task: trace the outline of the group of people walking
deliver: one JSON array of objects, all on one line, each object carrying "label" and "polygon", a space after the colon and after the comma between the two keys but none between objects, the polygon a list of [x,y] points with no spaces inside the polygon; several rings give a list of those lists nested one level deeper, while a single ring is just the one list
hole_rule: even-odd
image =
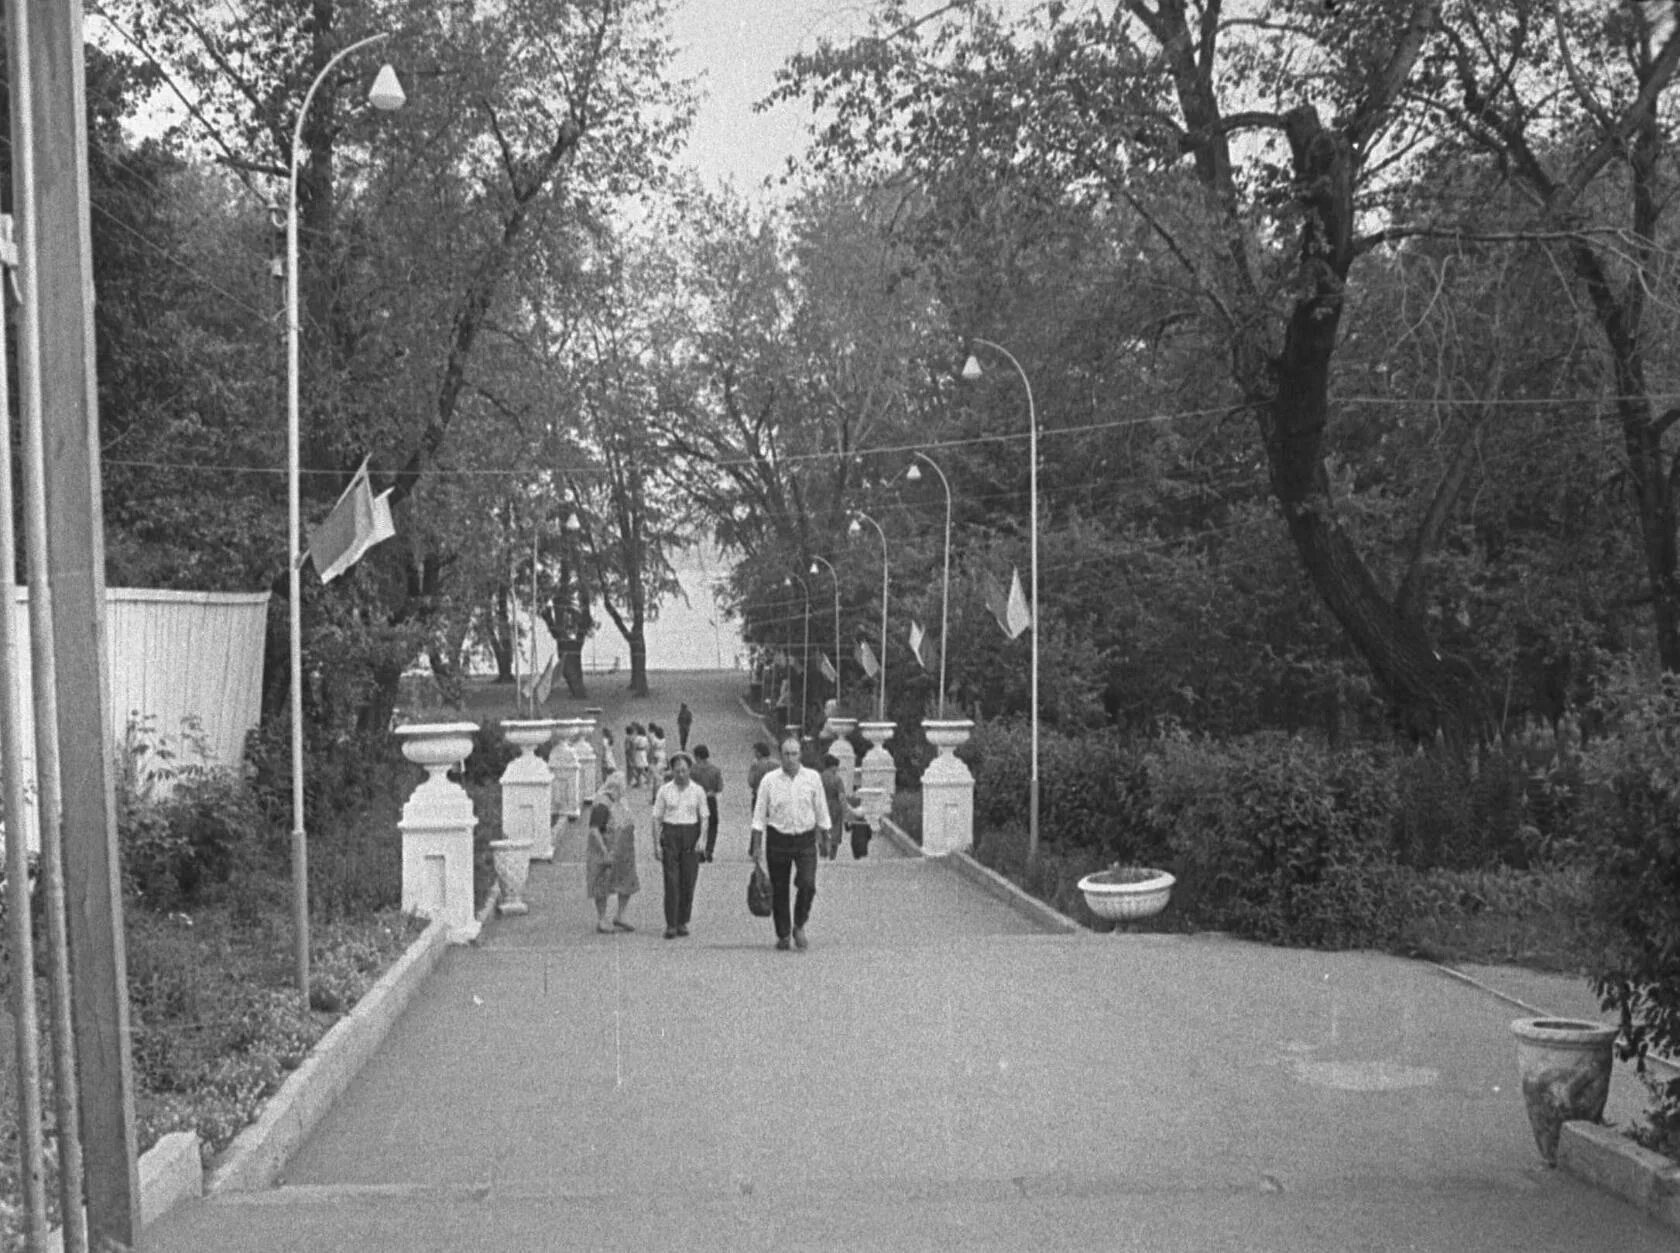
[{"label": "group of people walking", "polygon": [[[770,745],[759,742],[747,780],[753,803],[748,850],[754,862],[766,867],[772,890],[772,917],[778,950],[808,948],[805,932],[815,896],[817,860],[836,856],[842,832],[861,817],[838,778],[837,760],[827,756],[822,774],[803,763],[801,742],[790,736],[772,759]],[[685,750],[694,717],[685,702],[677,716],[680,746],[653,780],[651,831],[654,853],[661,866],[666,940],[689,936],[699,866],[715,857],[723,777],[704,744]],[[624,732],[628,780],[616,772],[603,775],[587,819],[586,889],[596,906],[597,930],[604,933],[635,931],[626,915],[631,897],[640,889],[635,850],[635,819],[625,799],[626,788],[641,783],[641,772],[654,773],[654,757],[640,763],[632,724]],[[853,856],[864,856],[868,845],[853,839]],[[609,917],[609,905],[616,896],[616,908]]]}]

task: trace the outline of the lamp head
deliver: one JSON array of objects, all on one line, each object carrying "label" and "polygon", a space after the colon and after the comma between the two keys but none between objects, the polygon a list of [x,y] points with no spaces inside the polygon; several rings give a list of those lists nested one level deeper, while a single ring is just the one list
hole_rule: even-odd
[{"label": "lamp head", "polygon": [[406,101],[406,96],[394,68],[387,62],[381,68],[369,92],[368,99],[375,108],[388,112],[400,109]]},{"label": "lamp head", "polygon": [[911,464],[906,472],[906,479],[910,482],[920,482],[923,477],[920,471],[919,466],[913,463]]},{"label": "lamp head", "polygon": [[808,573],[814,575],[818,573],[818,564],[814,559],[809,566]]},{"label": "lamp head", "polygon": [[582,526],[577,514],[571,511],[568,515],[563,528],[569,533],[575,534],[581,531]]},{"label": "lamp head", "polygon": [[961,372],[961,377],[968,381],[973,381],[982,377],[983,372],[976,356],[969,355]]},{"label": "lamp head", "polygon": [[848,530],[848,535],[854,538],[860,535],[862,530],[861,521],[854,515],[851,520]]}]

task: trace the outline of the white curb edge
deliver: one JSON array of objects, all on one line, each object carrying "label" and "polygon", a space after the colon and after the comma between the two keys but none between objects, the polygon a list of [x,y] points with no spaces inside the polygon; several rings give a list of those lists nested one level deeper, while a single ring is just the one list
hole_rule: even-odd
[{"label": "white curb edge", "polygon": [[1590,1185],[1619,1196],[1662,1225],[1680,1231],[1680,1166],[1666,1157],[1640,1146],[1613,1127],[1582,1121],[1570,1121],[1562,1126],[1557,1153],[1558,1167]]}]

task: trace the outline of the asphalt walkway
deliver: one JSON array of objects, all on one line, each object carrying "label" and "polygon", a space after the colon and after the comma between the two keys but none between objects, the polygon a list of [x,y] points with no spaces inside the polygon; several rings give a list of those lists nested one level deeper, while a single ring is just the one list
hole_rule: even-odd
[{"label": "asphalt walkway", "polygon": [[[655,675],[654,719],[672,727],[682,698],[726,776],[719,862],[702,867],[692,938],[663,940],[658,873],[641,826],[642,882],[630,935],[597,935],[575,838],[532,874],[529,916],[490,922],[479,945],[450,951],[384,1045],[270,1191],[224,1196],[178,1208],[146,1234],[154,1250],[802,1249],[1385,1250],[1673,1250],[1673,1236],[1618,1201],[1539,1164],[1515,1079],[1509,1003],[1426,965],[1369,954],[1294,952],[1210,937],[1048,935],[941,864],[896,856],[878,840],[868,860],[823,862],[807,953],[774,951],[769,921],[747,915],[745,768],[755,730],[728,675]],[[1590,1010],[1584,988],[1524,973],[1521,994],[1551,1013]],[[1619,1074],[1611,1116],[1639,1108],[1630,1077]],[[648,706],[608,703],[615,728]]]}]

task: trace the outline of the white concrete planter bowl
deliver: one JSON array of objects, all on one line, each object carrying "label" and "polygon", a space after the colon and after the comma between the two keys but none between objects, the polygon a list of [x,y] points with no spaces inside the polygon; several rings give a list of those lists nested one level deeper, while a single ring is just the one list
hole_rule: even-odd
[{"label": "white concrete planter bowl", "polygon": [[1167,904],[1176,879],[1171,873],[1147,867],[1117,867],[1087,875],[1077,884],[1092,912],[1100,918],[1117,921],[1125,921],[1152,916],[1161,912]]}]

